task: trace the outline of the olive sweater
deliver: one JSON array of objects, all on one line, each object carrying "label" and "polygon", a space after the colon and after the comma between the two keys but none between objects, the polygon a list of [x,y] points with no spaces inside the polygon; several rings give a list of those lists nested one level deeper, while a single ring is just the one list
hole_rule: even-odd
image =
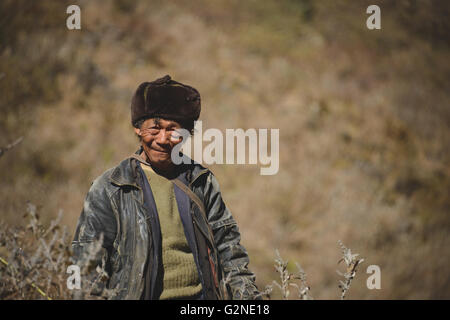
[{"label": "olive sweater", "polygon": [[163,290],[159,299],[176,299],[193,297],[199,294],[202,289],[193,255],[186,239],[181,219],[179,213],[172,182],[164,177],[154,172],[150,166],[142,165],[145,174],[150,184],[158,213],[161,231],[162,245],[162,260],[164,272],[163,281]]}]

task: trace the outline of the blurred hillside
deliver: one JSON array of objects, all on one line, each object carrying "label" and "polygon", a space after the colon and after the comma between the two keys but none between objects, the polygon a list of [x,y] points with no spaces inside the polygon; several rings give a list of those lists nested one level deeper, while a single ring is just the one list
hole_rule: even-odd
[{"label": "blurred hillside", "polygon": [[[131,97],[138,84],[167,74],[198,89],[202,96],[203,128],[280,128],[280,170],[276,176],[260,176],[259,166],[215,165],[210,167],[219,179],[224,198],[239,224],[243,243],[249,251],[252,269],[261,288],[276,278],[273,268],[274,251],[278,248],[283,258],[299,262],[307,273],[312,296],[317,299],[336,299],[339,295],[336,270],[340,255],[338,239],[366,259],[349,293],[349,299],[407,299],[450,298],[450,240],[448,236],[450,229],[450,74],[448,1],[403,0],[395,1],[380,0],[382,29],[370,31],[366,27],[368,1],[253,0],[241,1],[135,1],[131,0],[77,1],[45,1],[1,0],[0,6],[0,148],[23,136],[23,142],[0,158],[0,219],[12,224],[22,224],[27,200],[36,204],[44,219],[50,220],[63,208],[65,224],[74,231],[84,198],[93,179],[137,149],[138,145],[130,123],[129,108]],[[365,269],[371,264],[379,265],[382,272],[382,290],[367,290]],[[66,27],[66,6],[80,4],[82,31],[69,31]]]}]

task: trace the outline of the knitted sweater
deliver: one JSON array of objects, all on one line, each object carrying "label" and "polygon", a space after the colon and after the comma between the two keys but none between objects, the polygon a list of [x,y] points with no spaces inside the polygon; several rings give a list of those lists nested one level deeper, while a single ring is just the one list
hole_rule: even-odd
[{"label": "knitted sweater", "polygon": [[164,270],[163,283],[163,290],[159,299],[178,299],[183,298],[188,299],[200,293],[202,289],[193,255],[186,239],[181,219],[179,213],[172,182],[164,177],[154,172],[150,166],[142,165],[145,174],[150,184],[158,213],[161,231],[162,243],[162,261]]}]

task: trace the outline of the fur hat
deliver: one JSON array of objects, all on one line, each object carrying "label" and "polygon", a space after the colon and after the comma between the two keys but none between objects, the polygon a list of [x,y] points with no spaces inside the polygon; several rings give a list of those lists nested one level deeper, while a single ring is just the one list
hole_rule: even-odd
[{"label": "fur hat", "polygon": [[149,117],[158,117],[181,122],[192,121],[196,121],[199,117],[201,109],[200,95],[198,91],[194,88],[172,80],[170,76],[168,75],[151,82],[145,82],[139,85],[132,99],[131,106],[131,122],[134,127],[138,120]]}]

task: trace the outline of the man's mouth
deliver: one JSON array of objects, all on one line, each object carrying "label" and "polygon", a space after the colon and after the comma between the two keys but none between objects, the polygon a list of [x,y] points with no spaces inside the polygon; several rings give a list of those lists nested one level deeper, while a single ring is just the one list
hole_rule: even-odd
[{"label": "man's mouth", "polygon": [[170,152],[167,150],[160,150],[152,148],[151,149],[151,150],[156,152],[161,153],[167,154]]}]

